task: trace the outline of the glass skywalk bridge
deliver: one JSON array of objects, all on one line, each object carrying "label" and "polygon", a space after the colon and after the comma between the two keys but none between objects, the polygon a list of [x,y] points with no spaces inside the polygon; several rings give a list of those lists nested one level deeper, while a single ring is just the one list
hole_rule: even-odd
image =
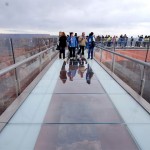
[{"label": "glass skywalk bridge", "polygon": [[[48,52],[46,50],[35,56],[30,57],[39,57],[44,53],[50,56],[51,63],[48,65],[18,97],[0,117],[1,130],[0,135],[0,149],[5,150],[31,150],[35,149],[40,150],[117,150],[135,150],[137,149],[150,150],[150,145],[149,141],[150,137],[150,116],[148,112],[149,107],[145,108],[142,102],[148,104],[144,101],[140,102],[135,100],[136,95],[134,94],[131,96],[119,83],[114,80],[114,75],[111,75],[103,69],[104,65],[100,66],[96,61],[98,61],[97,53],[101,55],[105,51],[95,51],[95,56],[95,60],[89,60],[82,57],[80,59],[63,61],[57,58],[54,53]],[[0,74],[5,73],[9,70],[2,70]],[[20,66],[27,62],[22,62],[22,64],[15,64]],[[104,54],[101,58],[105,59]]]}]

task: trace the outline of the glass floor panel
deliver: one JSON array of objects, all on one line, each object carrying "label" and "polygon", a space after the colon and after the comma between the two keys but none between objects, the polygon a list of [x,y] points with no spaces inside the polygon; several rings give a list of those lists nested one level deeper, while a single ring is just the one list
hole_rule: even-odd
[{"label": "glass floor panel", "polygon": [[[139,149],[137,145],[134,141],[129,133],[126,125],[122,124],[41,124],[43,125],[37,124],[9,124],[8,123],[7,128],[9,128],[9,132],[6,133],[5,130],[0,135],[0,149],[5,150],[34,150],[32,149],[39,150],[94,150],[135,150]],[[146,126],[145,124],[144,127]]]}]

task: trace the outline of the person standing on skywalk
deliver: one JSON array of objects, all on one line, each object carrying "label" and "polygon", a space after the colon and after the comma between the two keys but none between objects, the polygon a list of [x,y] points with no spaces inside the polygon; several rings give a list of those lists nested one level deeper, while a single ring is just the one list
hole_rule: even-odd
[{"label": "person standing on skywalk", "polygon": [[68,45],[66,44],[67,38],[64,32],[62,32],[60,33],[59,44],[60,49],[59,52],[59,57],[61,60],[61,56],[63,53],[63,59],[65,59],[65,47]]},{"label": "person standing on skywalk", "polygon": [[90,56],[92,60],[93,58],[93,52],[95,45],[95,41],[94,34],[92,31],[89,35],[88,40],[88,58],[86,59],[90,59]]},{"label": "person standing on skywalk", "polygon": [[79,46],[78,56],[79,54],[80,56],[80,52],[83,56],[84,55],[84,51],[86,44],[87,40],[86,39],[85,32],[83,32],[81,36],[78,38],[80,48]]},{"label": "person standing on skywalk", "polygon": [[69,45],[70,57],[70,59],[75,59],[75,49],[77,46],[77,41],[76,37],[75,37],[73,32],[71,32],[69,38],[68,37],[67,41]]}]

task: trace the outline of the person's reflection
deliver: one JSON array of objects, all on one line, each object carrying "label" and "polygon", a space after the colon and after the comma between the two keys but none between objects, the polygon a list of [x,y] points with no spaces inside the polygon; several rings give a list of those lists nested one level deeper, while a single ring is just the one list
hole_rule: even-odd
[{"label": "person's reflection", "polygon": [[92,78],[94,73],[93,72],[90,66],[88,65],[90,64],[88,64],[86,76],[86,80],[88,84],[91,84],[91,78]]},{"label": "person's reflection", "polygon": [[85,64],[87,64],[87,60],[83,57],[82,56],[80,60],[79,58],[79,64],[78,73],[82,79],[83,78],[84,73],[87,69],[86,67],[85,69]]},{"label": "person's reflection", "polygon": [[67,73],[70,80],[71,81],[73,81],[74,76],[75,77],[78,67],[78,61],[70,59],[69,69],[68,73]]},{"label": "person's reflection", "polygon": [[79,64],[80,64],[82,65],[87,64],[87,60],[83,57],[82,56],[79,60]]},{"label": "person's reflection", "polygon": [[67,72],[65,68],[66,64],[65,60],[64,62],[61,69],[60,74],[60,78],[64,84],[66,83],[67,79]]}]

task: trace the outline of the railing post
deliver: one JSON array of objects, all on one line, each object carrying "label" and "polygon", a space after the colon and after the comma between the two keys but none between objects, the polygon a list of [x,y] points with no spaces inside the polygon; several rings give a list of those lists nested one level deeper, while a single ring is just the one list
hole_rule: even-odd
[{"label": "railing post", "polygon": [[52,55],[52,51],[53,50],[49,49],[50,60],[52,60],[52,56],[50,55]]},{"label": "railing post", "polygon": [[[19,79],[18,78],[17,69],[15,68],[14,70],[15,74],[16,88],[17,97],[19,94],[20,96],[21,91]],[[9,41],[10,39],[10,42],[12,53],[14,65],[16,63],[15,59],[14,50],[12,39],[10,37]]]},{"label": "railing post", "polygon": [[[42,67],[42,57],[43,56],[39,55],[39,64],[40,62],[39,66],[40,64],[39,69],[41,73]],[[42,55],[43,55],[43,54],[42,53]]]},{"label": "railing post", "polygon": [[102,51],[103,51],[100,47],[100,62],[102,62]]},{"label": "railing post", "polygon": [[[145,87],[146,73],[146,68],[145,65],[142,73],[141,85],[140,92],[141,97],[143,95],[144,87]],[[149,41],[147,45],[147,50],[145,60],[146,63],[147,61],[149,51],[150,43],[150,39],[149,37]]]},{"label": "railing post", "polygon": [[48,38],[49,40],[49,49],[51,47],[50,38]]},{"label": "railing post", "polygon": [[38,37],[38,40],[39,52],[41,51],[40,44],[40,39]]},{"label": "railing post", "polygon": [[[112,57],[112,71],[114,74],[115,62],[115,54],[113,52]],[[113,49],[115,53],[116,48],[115,43],[116,45],[116,38],[113,43]]]},{"label": "railing post", "polygon": [[146,68],[145,66],[142,73],[141,85],[140,92],[141,93],[139,93],[142,97],[145,85],[145,81],[146,75],[145,76]]}]

